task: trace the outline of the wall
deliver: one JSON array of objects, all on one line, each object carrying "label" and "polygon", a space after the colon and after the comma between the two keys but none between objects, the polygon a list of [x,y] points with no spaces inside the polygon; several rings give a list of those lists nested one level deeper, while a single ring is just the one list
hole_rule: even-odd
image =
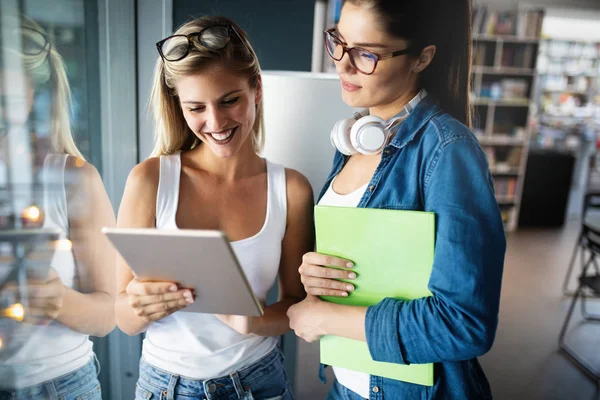
[{"label": "wall", "polygon": [[532,4],[547,7],[584,8],[589,9],[596,9],[600,10],[600,0],[524,0],[474,0],[474,4],[479,5],[488,5],[500,8],[515,8],[519,5],[527,5]]},{"label": "wall", "polygon": [[247,33],[251,43],[257,53],[263,70],[281,70],[310,71],[311,65],[314,7],[314,1],[308,0],[263,0],[259,1],[235,0],[213,0],[203,1],[173,0],[173,25],[175,29],[192,17],[205,14],[226,16],[232,19],[242,27]]},{"label": "wall", "polygon": [[[304,73],[284,71],[264,71],[263,76],[264,104],[266,139],[265,148],[262,155],[271,161],[299,171],[307,177],[311,184],[316,198],[323,185],[332,166],[334,151],[330,141],[330,131],[338,120],[352,116],[355,110],[342,102],[340,82],[337,75]],[[327,368],[328,376],[328,385],[321,384],[318,377],[319,355],[319,342],[309,343],[298,339],[295,366],[295,392],[297,400],[324,399],[332,382],[331,368]]]},{"label": "wall", "polygon": [[588,10],[568,8],[548,8],[546,12],[542,29],[542,35],[545,37],[550,37],[558,39],[576,40],[593,41],[600,42],[600,8],[597,10]]}]

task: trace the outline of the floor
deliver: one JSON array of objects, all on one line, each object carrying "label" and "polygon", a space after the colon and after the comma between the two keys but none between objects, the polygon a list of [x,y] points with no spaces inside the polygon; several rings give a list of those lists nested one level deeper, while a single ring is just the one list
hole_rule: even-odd
[{"label": "floor", "polygon": [[[490,352],[480,359],[492,386],[495,399],[515,399],[600,400],[600,389],[558,351],[558,336],[571,299],[562,295],[562,285],[566,269],[579,229],[578,207],[572,205],[569,209],[569,218],[562,229],[528,230],[522,229],[507,236],[508,245],[504,271],[499,324],[494,346]],[[296,392],[298,400],[324,399],[331,382],[331,370],[328,384],[322,385],[317,377],[318,357],[318,344],[310,344],[300,341],[298,345],[299,352],[297,369]],[[577,308],[568,339],[572,346],[587,357],[600,370],[600,323],[581,324]],[[595,301],[590,306],[590,311],[596,310],[600,315],[600,301]],[[580,205],[576,192],[574,201]]]},{"label": "floor", "polygon": [[[506,257],[500,312],[500,321],[494,348],[480,360],[492,386],[495,399],[587,399],[600,399],[600,394],[595,384],[584,375],[558,351],[558,336],[571,298],[562,296],[562,283],[578,230],[578,222],[571,220],[563,230],[522,230],[508,236],[508,249]],[[577,308],[568,339],[570,344],[600,369],[600,324],[582,324]],[[600,313],[600,303],[595,302],[592,309]]]}]

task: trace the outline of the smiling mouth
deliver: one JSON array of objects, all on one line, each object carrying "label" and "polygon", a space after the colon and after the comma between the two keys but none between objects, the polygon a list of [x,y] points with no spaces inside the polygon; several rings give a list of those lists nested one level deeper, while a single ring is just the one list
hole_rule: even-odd
[{"label": "smiling mouth", "polygon": [[204,132],[204,134],[210,137],[214,143],[222,145],[227,143],[231,141],[238,129],[238,127],[237,127],[227,130],[223,131],[216,133],[218,132]]}]

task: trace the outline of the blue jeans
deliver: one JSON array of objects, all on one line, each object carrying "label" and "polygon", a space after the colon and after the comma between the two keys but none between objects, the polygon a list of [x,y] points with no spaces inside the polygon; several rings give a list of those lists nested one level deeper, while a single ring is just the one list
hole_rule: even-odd
[{"label": "blue jeans", "polygon": [[85,400],[102,400],[100,384],[97,377],[98,371],[95,365],[96,361],[94,357],[92,360],[82,367],[75,371],[54,379],[32,386],[14,391],[0,390],[0,400]]},{"label": "blue jeans", "polygon": [[336,379],[333,385],[328,394],[327,400],[365,400],[365,399],[353,391],[340,384]]},{"label": "blue jeans", "polygon": [[284,366],[282,352],[277,348],[269,354],[250,366],[227,376],[203,381],[182,377],[157,368],[149,364],[142,359],[140,363],[140,375],[136,388],[136,400],[258,400],[293,400],[293,396]]}]

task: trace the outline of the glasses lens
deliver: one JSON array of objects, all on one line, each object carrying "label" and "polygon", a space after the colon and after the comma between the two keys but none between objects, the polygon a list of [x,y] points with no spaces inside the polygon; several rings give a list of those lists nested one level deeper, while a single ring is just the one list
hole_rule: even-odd
[{"label": "glasses lens", "polygon": [[224,26],[216,26],[207,28],[200,33],[202,34],[198,36],[198,40],[201,45],[209,49],[214,50],[220,50],[226,47],[230,40],[230,36],[228,27]]},{"label": "glasses lens", "polygon": [[341,41],[330,32],[325,32],[325,46],[328,53],[334,60],[338,61],[342,58],[343,54],[343,47]]},{"label": "glasses lens", "polygon": [[187,54],[189,43],[187,36],[175,36],[168,39],[163,43],[161,48],[163,53],[164,58],[169,61],[177,61],[183,58]]},{"label": "glasses lens", "polygon": [[370,74],[374,71],[377,61],[377,56],[374,54],[365,50],[357,49],[353,49],[349,51],[349,56],[352,63],[359,71],[366,74]]}]

